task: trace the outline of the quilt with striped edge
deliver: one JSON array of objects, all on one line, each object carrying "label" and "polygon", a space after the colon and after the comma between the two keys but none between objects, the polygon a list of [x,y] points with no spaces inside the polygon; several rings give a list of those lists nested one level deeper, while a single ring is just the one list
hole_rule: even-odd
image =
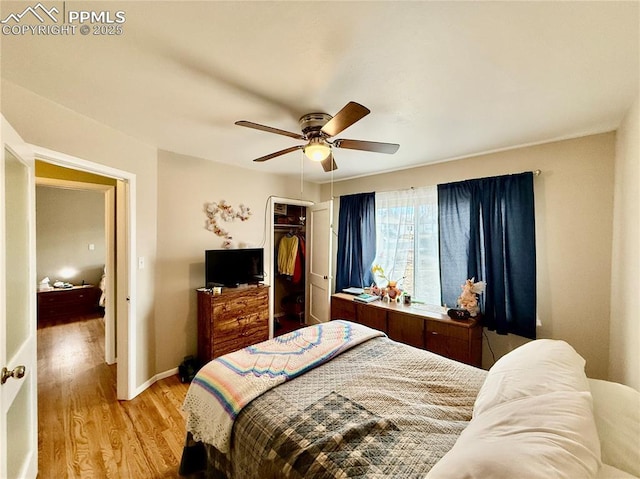
[{"label": "quilt with striped edge", "polygon": [[343,352],[374,337],[385,336],[382,332],[354,323],[342,320],[338,320],[307,327],[234,352],[213,360],[201,369],[192,382],[182,408],[187,414],[187,430],[195,440],[211,445],[221,452],[228,453],[234,421],[245,406],[261,394],[326,362]]}]

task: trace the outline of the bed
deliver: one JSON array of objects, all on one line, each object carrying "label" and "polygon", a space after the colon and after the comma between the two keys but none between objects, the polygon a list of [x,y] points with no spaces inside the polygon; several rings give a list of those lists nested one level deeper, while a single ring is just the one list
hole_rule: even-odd
[{"label": "bed", "polygon": [[[334,321],[305,328],[217,359],[206,365],[193,380],[184,403],[188,433],[180,470],[183,476],[198,471],[211,478],[303,478],[364,477],[368,478],[409,477],[446,478],[576,477],[623,478],[640,476],[638,444],[640,407],[640,394],[619,384],[617,406],[594,411],[593,398],[610,398],[609,382],[590,383],[584,374],[584,360],[564,341],[538,340],[521,347],[501,358],[489,372],[392,341],[380,332],[346,321]],[[623,440],[613,440],[611,449],[601,448],[599,437],[618,436],[620,403],[626,408]],[[308,351],[321,351],[310,358],[304,358]]]}]

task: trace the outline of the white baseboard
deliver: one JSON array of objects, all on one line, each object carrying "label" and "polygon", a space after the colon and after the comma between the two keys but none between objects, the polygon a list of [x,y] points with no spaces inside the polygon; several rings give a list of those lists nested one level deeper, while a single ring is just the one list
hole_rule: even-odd
[{"label": "white baseboard", "polygon": [[133,397],[137,396],[148,388],[156,382],[171,376],[178,374],[178,367],[171,369],[161,373],[159,373],[154,376],[137,388]]}]

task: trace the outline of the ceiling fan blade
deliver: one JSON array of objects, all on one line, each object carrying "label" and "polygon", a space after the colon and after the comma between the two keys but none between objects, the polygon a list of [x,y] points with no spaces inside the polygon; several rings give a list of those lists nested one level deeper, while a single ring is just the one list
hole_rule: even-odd
[{"label": "ceiling fan blade", "polygon": [[337,165],[332,154],[330,152],[330,154],[326,159],[321,162],[321,164],[325,172],[329,172],[338,169]]},{"label": "ceiling fan blade", "polygon": [[261,162],[295,151],[304,148],[304,146],[302,145],[297,145],[297,146],[286,148],[288,149],[281,150],[273,153],[253,160],[255,162]]},{"label": "ceiling fan blade", "polygon": [[353,149],[380,153],[393,154],[399,149],[399,144],[386,143],[369,141],[342,139],[338,139],[333,142],[333,145],[339,148]]},{"label": "ceiling fan blade", "polygon": [[305,140],[303,136],[297,133],[287,131],[259,124],[243,120],[237,121],[234,123],[239,126],[242,126],[259,130],[291,137],[296,139]]},{"label": "ceiling fan blade", "polygon": [[346,106],[341,109],[336,115],[321,128],[321,131],[329,137],[333,137],[364,117],[370,113],[369,109],[355,102],[349,102]]}]

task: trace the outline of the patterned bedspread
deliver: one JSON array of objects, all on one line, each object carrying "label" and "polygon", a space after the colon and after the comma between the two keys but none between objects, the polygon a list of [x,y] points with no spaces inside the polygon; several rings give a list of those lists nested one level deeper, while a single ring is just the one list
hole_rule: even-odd
[{"label": "patterned bedspread", "polygon": [[211,361],[200,370],[192,382],[182,407],[187,413],[187,431],[197,440],[214,446],[223,453],[228,453],[233,424],[241,410],[251,401],[268,390],[296,377],[330,360],[345,351],[374,337],[383,336],[382,332],[348,321],[338,320],[307,327],[236,351]]},{"label": "patterned bedspread", "polygon": [[205,444],[208,455],[207,477],[246,478],[334,478],[340,477],[395,478],[423,477],[438,460],[451,448],[471,417],[474,400],[487,372],[383,338],[375,338],[357,346],[326,363],[263,394],[243,409],[235,423],[230,451],[226,455]]}]

